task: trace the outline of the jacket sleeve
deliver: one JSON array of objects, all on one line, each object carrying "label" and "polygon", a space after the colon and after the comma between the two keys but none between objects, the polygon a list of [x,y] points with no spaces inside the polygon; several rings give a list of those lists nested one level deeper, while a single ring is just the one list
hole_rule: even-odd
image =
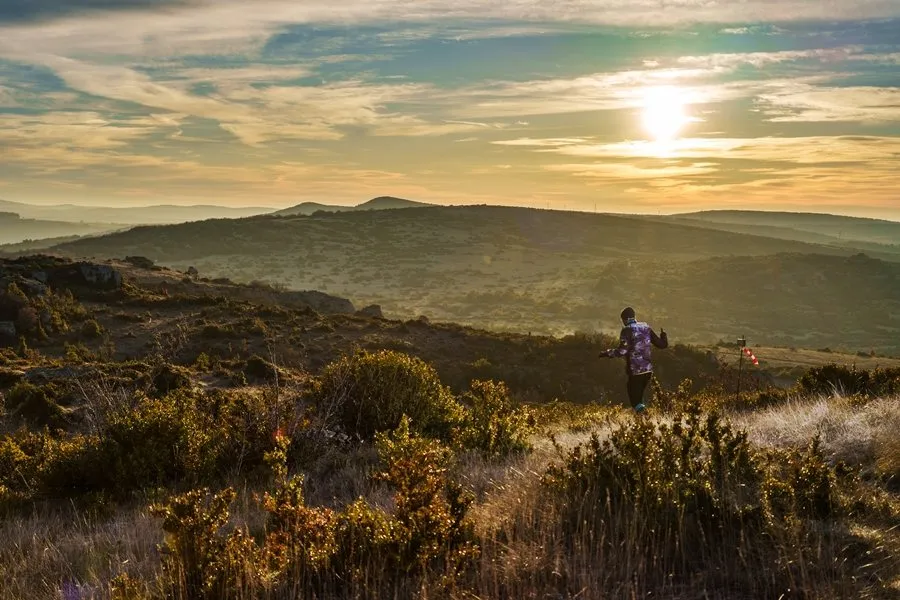
[{"label": "jacket sleeve", "polygon": [[620,343],[618,347],[604,351],[600,356],[615,357],[621,357],[627,354],[630,346],[631,330],[629,327],[624,327],[620,333]]},{"label": "jacket sleeve", "polygon": [[658,348],[663,349],[668,348],[668,342],[667,334],[664,330],[661,336],[657,335],[651,328],[650,332],[651,338],[651,343]]}]

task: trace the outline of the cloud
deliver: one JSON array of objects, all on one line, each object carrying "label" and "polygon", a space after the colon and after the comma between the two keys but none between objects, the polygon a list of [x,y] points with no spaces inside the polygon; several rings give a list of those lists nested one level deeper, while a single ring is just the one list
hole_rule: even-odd
[{"label": "cloud", "polygon": [[748,65],[760,68],[768,65],[814,59],[826,64],[847,61],[863,51],[863,46],[842,46],[844,47],[769,52],[717,53],[695,56],[682,56],[677,59],[677,64],[695,68],[732,70],[742,65]]},{"label": "cloud", "polygon": [[548,171],[566,173],[579,177],[624,180],[645,181],[653,179],[666,179],[686,177],[714,173],[718,170],[717,165],[713,163],[697,163],[685,165],[671,164],[663,164],[659,166],[646,166],[628,163],[594,163],[592,164],[561,164],[547,165],[543,168]]},{"label": "cloud", "polygon": [[794,84],[778,88],[774,92],[759,94],[758,101],[764,113],[774,122],[849,122],[872,123],[900,121],[900,88],[873,87],[819,87],[806,84]]},{"label": "cloud", "polygon": [[636,159],[653,158],[738,160],[793,163],[802,164],[835,163],[865,163],[878,160],[892,161],[900,159],[900,137],[880,136],[804,136],[798,137],[721,138],[683,138],[664,143],[645,141],[589,144],[579,143],[541,147],[539,139],[533,144],[539,152],[584,158],[609,159]]},{"label": "cloud", "polygon": [[155,9],[186,6],[190,4],[190,0],[5,0],[0,6],[0,21],[26,21],[51,18],[80,13],[96,11],[116,11],[142,9]]}]

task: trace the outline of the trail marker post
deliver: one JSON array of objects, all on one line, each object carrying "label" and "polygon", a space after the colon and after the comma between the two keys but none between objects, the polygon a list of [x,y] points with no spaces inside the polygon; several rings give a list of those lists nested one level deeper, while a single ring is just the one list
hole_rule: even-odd
[{"label": "trail marker post", "polygon": [[746,347],[747,341],[744,335],[737,340],[739,347],[739,368],[737,384],[736,389],[736,399],[739,404],[740,399],[742,378],[742,369],[744,354],[744,350]]}]

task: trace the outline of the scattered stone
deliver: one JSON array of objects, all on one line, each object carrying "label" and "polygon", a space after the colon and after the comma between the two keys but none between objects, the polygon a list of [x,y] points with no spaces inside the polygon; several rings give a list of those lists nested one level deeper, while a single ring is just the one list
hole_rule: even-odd
[{"label": "scattered stone", "polygon": [[199,274],[198,270],[194,267],[190,266],[186,272],[189,277],[194,280],[196,280],[199,278]]},{"label": "scattered stone", "polygon": [[358,315],[372,318],[381,319],[385,319],[380,305],[376,304],[372,304],[365,307],[361,309],[357,312]]}]

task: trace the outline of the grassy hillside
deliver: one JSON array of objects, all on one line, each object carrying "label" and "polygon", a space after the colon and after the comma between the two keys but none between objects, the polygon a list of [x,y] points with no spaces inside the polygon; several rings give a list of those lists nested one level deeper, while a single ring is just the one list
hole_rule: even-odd
[{"label": "grassy hillside", "polygon": [[[207,281],[146,264],[77,264],[43,257],[0,262],[0,321],[13,309],[23,336],[0,347],[0,598],[109,598],[113,600],[239,600],[437,598],[780,598],[893,598],[900,587],[900,517],[899,370],[858,371],[831,366],[808,371],[791,390],[747,390],[738,398],[705,352],[681,346],[657,353],[658,378],[648,396],[651,409],[640,418],[619,407],[621,364],[596,360],[596,351],[613,340],[600,337],[549,338],[478,331],[455,325],[322,312],[288,303],[280,290]],[[603,402],[574,405],[556,399],[594,399],[613,384],[618,392]],[[835,383],[844,383],[845,396],[831,394]]]},{"label": "grassy hillside", "polygon": [[623,305],[635,305],[642,317],[669,329],[676,340],[709,343],[745,334],[763,343],[900,353],[896,332],[900,291],[897,264],[857,257],[835,248],[626,217],[525,209],[478,207],[447,207],[327,214],[310,217],[259,217],[237,221],[217,220],[163,227],[139,227],[127,232],[60,245],[52,250],[70,256],[120,257],[139,254],[178,268],[197,267],[203,275],[232,278],[239,281],[265,280],[295,289],[318,289],[351,299],[359,305],[379,303],[388,315],[404,318],[420,315],[480,327],[547,334],[579,331],[617,333],[617,316]]}]

